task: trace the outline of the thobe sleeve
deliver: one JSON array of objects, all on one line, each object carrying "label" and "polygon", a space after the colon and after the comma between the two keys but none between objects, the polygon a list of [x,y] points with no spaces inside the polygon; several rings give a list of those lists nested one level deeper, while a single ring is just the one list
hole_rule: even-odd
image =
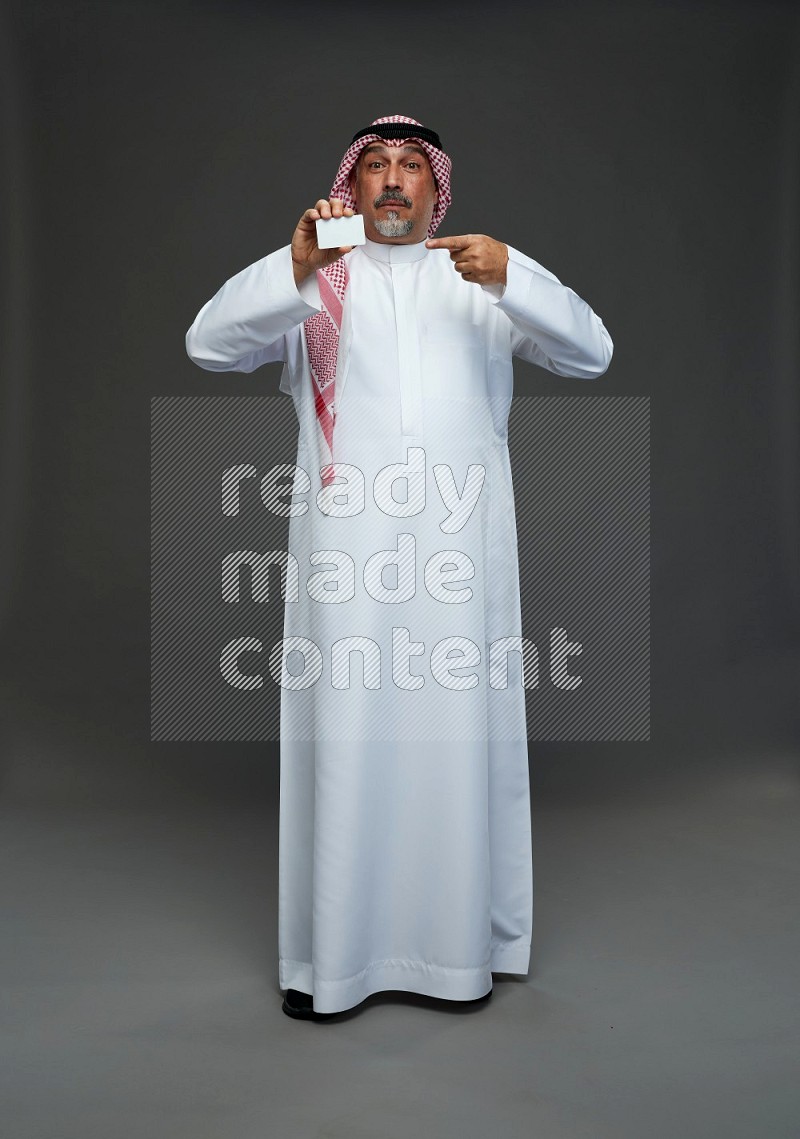
[{"label": "thobe sleeve", "polygon": [[511,346],[513,354],[563,376],[583,378],[599,377],[608,369],[613,352],[613,342],[602,321],[584,300],[540,264],[508,245],[509,256],[506,285],[481,286],[489,301],[508,316],[511,323]]},{"label": "thobe sleeve", "polygon": [[186,334],[186,351],[192,361],[206,370],[252,372],[263,363],[286,360],[286,333],[322,308],[316,274],[312,274],[297,287],[294,278],[291,257],[291,246],[287,245],[257,261],[228,280],[200,310]]}]

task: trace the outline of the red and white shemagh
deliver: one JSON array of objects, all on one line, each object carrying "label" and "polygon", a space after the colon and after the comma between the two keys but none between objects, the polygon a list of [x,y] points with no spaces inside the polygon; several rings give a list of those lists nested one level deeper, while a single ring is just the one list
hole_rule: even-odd
[{"label": "red and white shemagh", "polygon": [[[320,437],[320,453],[323,458],[321,473],[323,487],[333,483],[333,438],[335,422],[335,381],[345,293],[348,285],[349,276],[344,256],[317,272],[322,310],[303,322],[314,389],[315,407]],[[412,128],[406,138],[384,139],[377,133],[364,135],[352,143],[344,155],[329,195],[341,199],[344,205],[356,210],[350,187],[349,176],[362,150],[373,141],[381,142],[388,146],[401,146],[413,141],[422,147],[429,159],[438,189],[438,196],[428,231],[428,238],[433,236],[452,201],[450,185],[451,161],[449,156],[426,140],[415,136]],[[394,115],[375,119],[370,126],[400,123],[421,127],[419,122],[406,116]]]}]

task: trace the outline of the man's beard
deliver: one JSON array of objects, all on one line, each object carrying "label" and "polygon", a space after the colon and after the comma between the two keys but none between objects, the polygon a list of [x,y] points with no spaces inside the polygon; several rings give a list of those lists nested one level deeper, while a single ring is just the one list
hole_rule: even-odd
[{"label": "man's beard", "polygon": [[376,220],[374,224],[376,229],[382,236],[389,237],[402,237],[407,235],[413,229],[414,223],[413,219],[409,219],[401,220],[397,211],[391,210],[388,211],[386,220]]}]

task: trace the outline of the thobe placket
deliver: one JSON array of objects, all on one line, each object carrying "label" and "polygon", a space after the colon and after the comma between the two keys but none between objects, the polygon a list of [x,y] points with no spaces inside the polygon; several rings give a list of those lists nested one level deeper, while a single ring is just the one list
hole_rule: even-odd
[{"label": "thobe placket", "polygon": [[403,447],[422,446],[422,396],[421,373],[418,346],[418,334],[413,279],[413,263],[391,264],[391,273],[394,297],[398,353],[402,441]]}]

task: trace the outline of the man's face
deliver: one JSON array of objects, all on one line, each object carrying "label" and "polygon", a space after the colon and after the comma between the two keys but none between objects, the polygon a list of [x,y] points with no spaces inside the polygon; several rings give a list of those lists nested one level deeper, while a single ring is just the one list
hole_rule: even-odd
[{"label": "man's face", "polygon": [[429,160],[422,147],[413,143],[390,147],[382,143],[372,142],[362,152],[349,180],[357,210],[364,218],[366,236],[375,242],[400,244],[421,242],[427,238],[432,214],[439,197]]}]

